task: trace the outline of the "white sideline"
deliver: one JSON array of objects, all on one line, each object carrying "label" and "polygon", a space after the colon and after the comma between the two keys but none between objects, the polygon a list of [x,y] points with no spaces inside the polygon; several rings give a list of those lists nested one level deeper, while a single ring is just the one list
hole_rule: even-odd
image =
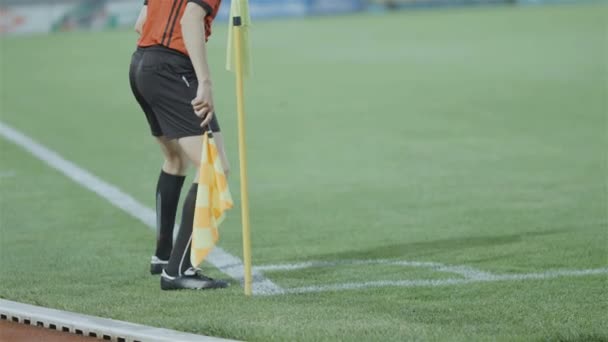
[{"label": "white sideline", "polygon": [[[608,268],[587,269],[579,270],[553,270],[537,273],[509,274],[494,274],[463,265],[449,265],[433,262],[410,261],[383,259],[371,260],[313,261],[290,264],[268,265],[254,267],[253,272],[254,281],[253,286],[253,294],[262,295],[291,294],[383,287],[410,287],[441,286],[485,282],[533,280],[551,279],[561,277],[575,277],[608,274]],[[391,265],[409,267],[421,267],[440,272],[456,274],[460,278],[393,280],[389,280],[308,286],[284,289],[274,283],[263,275],[263,272],[299,270],[314,267],[333,267],[343,265],[375,265],[373,264]],[[100,179],[70,162],[21,133],[1,122],[0,123],[0,134],[9,140],[25,149],[44,162],[67,176],[79,184],[101,196],[117,207],[138,219],[152,229],[156,227],[155,212],[138,202],[133,198],[116,187]],[[244,266],[241,260],[216,246],[207,261],[224,273],[242,282],[244,271]]]},{"label": "white sideline", "polygon": [[225,339],[192,334],[166,329],[158,328],[120,321],[52,309],[0,299],[0,314],[8,321],[16,321],[23,324],[28,324],[73,333],[78,333],[84,336],[94,335],[97,339],[109,339],[113,341],[172,342],[211,342],[234,341]]},{"label": "white sideline", "polygon": [[[0,133],[3,137],[26,150],[51,167],[57,170],[80,185],[92,191],[109,202],[145,224],[152,230],[156,230],[156,216],[154,211],[139,202],[115,186],[106,182],[62,157],[55,152],[47,148],[20,132],[0,121]],[[211,264],[229,276],[242,282],[244,275],[244,266],[241,259],[216,246],[206,260]],[[264,276],[261,272],[257,271],[253,275],[254,281],[252,288],[254,294],[278,294],[285,293],[283,289]]]}]

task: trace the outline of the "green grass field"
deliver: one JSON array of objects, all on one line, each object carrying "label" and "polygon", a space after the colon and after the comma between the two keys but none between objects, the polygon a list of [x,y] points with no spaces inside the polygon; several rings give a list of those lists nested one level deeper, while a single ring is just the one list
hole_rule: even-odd
[{"label": "green grass field", "polygon": [[[379,264],[348,264],[348,261],[384,259],[462,265],[499,275],[604,268],[608,267],[607,131],[607,7],[602,5],[521,8],[493,7],[260,22],[253,28],[255,75],[247,84],[250,171],[254,265],[341,261],[344,265],[264,273],[285,289],[384,280],[443,279],[454,276],[431,269]],[[0,138],[0,298],[195,333],[254,341],[391,341],[416,340],[485,341],[608,341],[608,275],[604,274],[548,279],[482,282],[439,286],[394,286],[246,298],[237,284],[225,291],[161,293],[158,278],[146,273],[155,234],[146,226],[7,141]],[[161,158],[128,86],[127,70],[137,35],[126,31],[1,39],[1,121],[17,129],[94,174],[124,190],[151,208]],[[220,23],[210,44],[216,102],[234,168],[238,167],[233,76],[224,71],[226,24]],[[240,209],[236,207],[222,227],[220,247],[240,257]],[[231,179],[232,191],[238,200],[238,178]],[[223,275],[207,266],[213,276]]]}]

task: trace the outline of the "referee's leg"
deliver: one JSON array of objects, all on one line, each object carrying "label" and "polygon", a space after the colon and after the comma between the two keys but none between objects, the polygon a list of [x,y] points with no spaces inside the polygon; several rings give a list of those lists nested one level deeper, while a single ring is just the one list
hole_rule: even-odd
[{"label": "referee's leg", "polygon": [[160,274],[167,264],[173,247],[173,234],[177,209],[180,195],[187,169],[187,158],[176,141],[167,139],[164,135],[156,113],[151,105],[144,96],[138,80],[141,76],[143,60],[145,51],[139,48],[133,54],[129,70],[129,78],[131,89],[136,100],[139,104],[146,117],[151,133],[160,145],[164,160],[157,183],[155,197],[156,201],[157,231],[157,240],[155,252],[150,261],[150,274]]},{"label": "referee's leg", "polygon": [[[194,114],[191,102],[196,95],[197,83],[191,63],[187,57],[176,55],[163,50],[146,50],[140,70],[137,74],[137,83],[140,87],[141,93],[154,110],[154,117],[161,127],[163,134],[168,140],[176,142],[192,164],[198,169],[200,165],[200,155],[202,147],[202,135],[205,131],[201,126],[201,119]],[[169,259],[167,266],[162,272],[160,282],[162,290],[223,288],[229,285],[225,282],[214,280],[203,275],[190,261],[192,233],[198,185],[194,183],[189,190],[183,204],[182,220]],[[219,125],[216,120],[215,125],[219,131]]]},{"label": "referee's leg", "polygon": [[193,267],[190,261],[191,241],[193,222],[194,224],[194,214],[196,202],[196,196],[198,188],[198,168],[200,161],[202,146],[201,147],[202,136],[192,136],[181,138],[176,141],[197,170],[197,175],[195,175],[193,183],[184,202],[183,209],[182,220],[177,239],[166,270],[167,275],[172,276],[182,276],[188,269]]},{"label": "referee's leg", "polygon": [[[165,290],[188,289],[201,289],[224,288],[229,284],[220,280],[215,280],[204,275],[190,261],[193,227],[196,205],[196,200],[198,188],[198,184],[194,182],[191,187],[184,202],[183,207],[182,219],[179,232],[167,266],[161,277],[161,289]],[[178,139],[179,144],[194,166],[199,167],[202,147],[202,136],[190,136]],[[198,175],[194,178],[198,180]]]},{"label": "referee's leg", "polygon": [[155,252],[151,259],[150,270],[150,274],[161,274],[163,269],[167,266],[173,247],[173,239],[176,216],[182,187],[186,176],[188,165],[188,159],[177,142],[177,141],[161,136],[155,139],[159,143],[164,159],[157,183],[156,192],[157,239],[156,248]]}]

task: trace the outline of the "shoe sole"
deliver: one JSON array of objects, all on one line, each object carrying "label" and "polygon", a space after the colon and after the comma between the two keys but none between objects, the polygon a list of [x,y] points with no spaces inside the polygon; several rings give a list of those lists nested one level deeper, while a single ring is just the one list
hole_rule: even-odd
[{"label": "shoe sole", "polygon": [[205,283],[200,286],[192,287],[179,285],[169,280],[164,279],[166,278],[161,277],[161,285],[160,283],[161,290],[167,291],[184,290],[210,290],[221,289],[229,287],[229,283],[221,281],[210,281]]}]

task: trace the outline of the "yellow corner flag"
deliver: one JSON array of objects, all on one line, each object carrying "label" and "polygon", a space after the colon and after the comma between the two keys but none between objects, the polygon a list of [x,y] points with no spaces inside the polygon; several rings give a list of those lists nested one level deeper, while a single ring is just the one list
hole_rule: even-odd
[{"label": "yellow corner flag", "polygon": [[[232,0],[230,10],[229,29],[227,49],[226,69],[232,72],[236,72],[236,65],[238,63],[238,58],[240,59],[244,76],[249,76],[251,71],[251,61],[249,37],[249,28],[251,25],[251,20],[248,5],[248,0]],[[241,32],[241,40],[240,47],[236,47],[237,41],[235,34],[235,27],[234,18],[238,18]],[[237,59],[237,48],[240,52]]]},{"label": "yellow corner flag", "polygon": [[252,296],[252,260],[249,218],[248,186],[247,175],[246,142],[245,112],[244,97],[244,76],[248,74],[251,70],[250,62],[248,29],[251,23],[247,0],[232,0],[230,11],[230,23],[227,53],[227,70],[235,72],[236,78],[236,99],[238,119],[238,138],[240,170],[242,222],[243,242],[244,286],[245,295]]},{"label": "yellow corner flag", "polygon": [[193,266],[197,266],[205,259],[217,242],[219,238],[218,228],[225,216],[224,212],[232,207],[233,203],[226,177],[220,158],[218,156],[218,151],[211,133],[206,132],[203,138],[203,144],[200,169],[193,229],[191,251],[191,262]]}]

